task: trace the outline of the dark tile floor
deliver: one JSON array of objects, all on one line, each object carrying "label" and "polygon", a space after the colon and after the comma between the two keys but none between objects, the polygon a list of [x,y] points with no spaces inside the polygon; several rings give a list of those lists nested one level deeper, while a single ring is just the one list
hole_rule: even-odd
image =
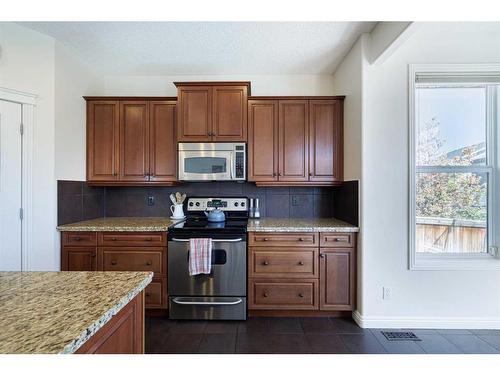
[{"label": "dark tile floor", "polygon": [[172,321],[162,317],[146,317],[146,353],[160,353],[219,354],[234,353],[303,354],[338,353],[375,354],[379,353],[402,354],[455,354],[466,353],[475,354],[500,353],[500,330],[442,330],[418,329],[412,330],[422,341],[391,342],[386,340],[379,329],[361,329],[351,319],[335,318],[251,318],[244,322],[206,321]]}]

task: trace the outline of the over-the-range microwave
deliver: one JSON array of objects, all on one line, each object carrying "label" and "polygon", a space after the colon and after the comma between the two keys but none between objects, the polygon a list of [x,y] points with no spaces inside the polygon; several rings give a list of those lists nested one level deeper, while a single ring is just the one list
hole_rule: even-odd
[{"label": "over-the-range microwave", "polygon": [[244,181],[246,178],[246,143],[178,143],[178,166],[179,180],[184,181]]}]

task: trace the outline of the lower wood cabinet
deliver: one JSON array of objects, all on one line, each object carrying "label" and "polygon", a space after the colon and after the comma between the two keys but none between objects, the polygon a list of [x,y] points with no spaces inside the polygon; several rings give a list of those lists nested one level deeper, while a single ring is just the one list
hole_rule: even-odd
[{"label": "lower wood cabinet", "polygon": [[353,311],[355,307],[356,285],[355,280],[356,262],[355,251],[356,233],[292,233],[286,232],[276,233],[254,232],[249,234],[248,269],[249,275],[248,288],[249,310],[286,311],[297,310],[296,316],[300,316],[300,311],[305,310],[330,311]]},{"label": "lower wood cabinet", "polygon": [[154,273],[152,282],[146,289],[144,294],[146,308],[159,308],[166,309],[168,305],[167,300],[167,247],[166,232],[63,232],[61,242],[61,271],[149,271]]}]

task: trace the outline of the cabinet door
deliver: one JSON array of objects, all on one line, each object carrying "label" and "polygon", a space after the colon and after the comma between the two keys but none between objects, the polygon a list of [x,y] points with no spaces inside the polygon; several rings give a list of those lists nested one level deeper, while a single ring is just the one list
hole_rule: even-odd
[{"label": "cabinet door", "polygon": [[128,181],[141,182],[148,181],[149,177],[149,114],[147,101],[120,101],[120,181]]},{"label": "cabinet door", "polygon": [[238,141],[243,142],[247,140],[247,86],[214,86],[212,91],[213,105],[213,129],[214,141]]},{"label": "cabinet door", "polygon": [[66,271],[94,271],[97,269],[97,265],[96,248],[86,248],[82,247],[76,248],[70,248],[64,247],[62,253],[61,266],[61,270]]},{"label": "cabinet door", "polygon": [[338,100],[310,100],[309,105],[309,148],[310,152],[309,157],[309,181],[327,182],[342,181],[343,160],[342,153],[343,136],[342,132],[343,128],[342,123],[342,101]]},{"label": "cabinet door", "polygon": [[156,182],[177,181],[176,167],[177,153],[175,137],[176,105],[176,101],[152,101],[150,104],[150,141],[149,145],[150,157],[150,181]]},{"label": "cabinet door", "polygon": [[119,159],[119,101],[87,101],[87,181],[91,182],[106,181],[118,181]]},{"label": "cabinet door", "polygon": [[249,121],[248,132],[248,163],[249,161],[248,178],[249,181],[277,181],[278,177],[278,161],[279,157],[278,150],[278,101],[274,100],[250,100],[248,104],[248,117]]},{"label": "cabinet door", "polygon": [[178,103],[179,107],[177,136],[179,141],[211,141],[212,127],[212,86],[198,86],[192,87],[188,86],[186,87],[179,87],[178,92]]},{"label": "cabinet door", "polygon": [[308,100],[284,100],[279,102],[279,181],[293,181],[295,182],[308,180],[308,150],[309,146],[308,135]]},{"label": "cabinet door", "polygon": [[354,310],[355,304],[355,260],[354,249],[340,248],[335,249],[320,249],[320,310]]}]

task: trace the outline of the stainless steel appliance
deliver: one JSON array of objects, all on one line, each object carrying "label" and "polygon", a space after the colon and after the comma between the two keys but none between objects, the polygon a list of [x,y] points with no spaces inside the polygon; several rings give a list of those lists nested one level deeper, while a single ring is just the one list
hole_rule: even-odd
[{"label": "stainless steel appliance", "polygon": [[246,178],[246,143],[178,143],[178,168],[179,180],[188,181],[244,181]]},{"label": "stainless steel appliance", "polygon": [[[189,198],[187,202],[187,219],[169,229],[168,234],[168,279],[169,313],[170,319],[176,319],[245,320],[247,307],[247,249],[246,230],[248,219],[248,198]],[[188,271],[189,253],[189,238],[212,238],[212,265],[211,274],[190,276]],[[217,209],[225,211],[226,220],[222,222],[208,222],[204,211],[210,211]]]}]

